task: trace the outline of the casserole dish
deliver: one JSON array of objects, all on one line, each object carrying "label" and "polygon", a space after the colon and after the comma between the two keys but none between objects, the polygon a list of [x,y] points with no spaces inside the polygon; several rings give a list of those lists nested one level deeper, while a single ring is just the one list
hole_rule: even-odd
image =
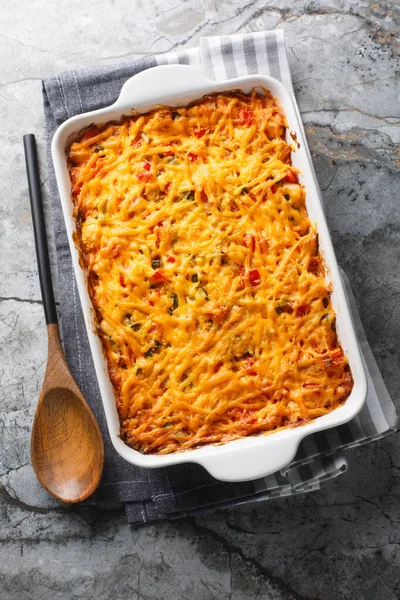
[{"label": "casserole dish", "polygon": [[[217,83],[209,80],[191,67],[183,66],[165,66],[152,69],[135,76],[124,85],[118,100],[113,106],[72,118],[66,122],[57,130],[52,143],[52,154],[75,271],[90,343],[111,438],[116,450],[127,460],[141,467],[155,467],[187,462],[196,462],[202,465],[216,478],[229,481],[237,481],[261,477],[280,469],[292,460],[301,439],[310,433],[338,425],[352,419],[362,407],[366,394],[366,380],[359,351],[332,247],[324,218],[319,195],[296,110],[290,95],[280,82],[268,77],[253,76]],[[71,196],[71,188],[65,153],[65,149],[69,138],[94,122],[116,121],[134,109],[141,113],[154,109],[157,105],[182,106],[200,98],[207,93],[237,90],[247,93],[259,86],[264,86],[281,103],[289,125],[287,136],[294,133],[300,147],[292,156],[293,165],[301,170],[303,174],[301,181],[306,188],[307,198],[306,204],[309,217],[316,225],[320,242],[320,250],[324,258],[327,278],[333,285],[332,303],[337,315],[337,331],[340,342],[348,358],[355,385],[345,404],[334,411],[300,427],[278,431],[267,436],[242,438],[217,447],[210,445],[188,451],[165,455],[145,455],[125,445],[119,437],[119,422],[115,401],[114,390],[110,380],[100,341],[94,332],[95,324],[92,319],[91,305],[85,283],[85,275],[79,265],[79,255],[73,240],[75,226]]]}]

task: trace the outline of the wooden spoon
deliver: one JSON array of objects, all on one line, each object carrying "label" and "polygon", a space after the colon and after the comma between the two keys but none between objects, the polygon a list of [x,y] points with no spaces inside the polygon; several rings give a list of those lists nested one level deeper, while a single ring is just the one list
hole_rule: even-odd
[{"label": "wooden spoon", "polygon": [[24,145],[39,275],[48,335],[48,359],[43,386],[37,406],[33,424],[31,440],[31,457],[34,470],[42,486],[57,499],[67,503],[74,503],[84,500],[94,492],[101,478],[104,459],[104,447],[101,432],[94,416],[70,373],[63,351],[59,331],[57,314],[53,290],[41,193],[35,138],[32,134],[24,135]]}]

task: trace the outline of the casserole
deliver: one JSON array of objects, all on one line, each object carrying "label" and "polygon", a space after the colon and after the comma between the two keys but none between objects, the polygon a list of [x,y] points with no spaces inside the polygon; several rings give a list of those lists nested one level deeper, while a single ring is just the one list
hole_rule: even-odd
[{"label": "casserole", "polygon": [[96,315],[97,329],[106,356],[121,423],[121,439],[131,447],[145,454],[165,454],[302,425],[339,407],[350,394],[353,383],[347,360],[336,339],[335,320],[316,232],[306,212],[304,187],[298,182],[298,171],[290,164],[293,147],[285,140],[286,122],[282,107],[269,92],[234,92],[208,95],[185,107],[164,108],[102,124],[94,124],[80,132],[67,149],[77,241],[87,278],[88,290]]},{"label": "casserole", "polygon": [[[283,467],[293,458],[300,440],[309,433],[338,425],[353,418],[361,408],[366,396],[366,381],[362,363],[322,210],[313,172],[294,105],[290,95],[280,83],[269,77],[254,76],[216,83],[208,80],[192,68],[184,66],[168,66],[155,68],[137,75],[126,83],[117,102],[111,107],[72,118],[58,129],[53,139],[52,153],[76,275],[90,342],[111,438],[116,450],[128,461],[143,467],[154,467],[183,462],[196,462],[202,465],[216,478],[229,481],[252,479],[266,475]],[[118,436],[119,426],[113,389],[108,374],[100,343],[93,330],[95,325],[91,318],[90,301],[86,289],[84,273],[79,266],[79,256],[73,241],[75,225],[72,214],[71,190],[65,156],[65,149],[68,138],[90,124],[117,120],[134,108],[141,113],[154,109],[158,105],[181,106],[200,98],[207,93],[239,89],[246,93],[258,86],[264,86],[281,103],[289,124],[289,131],[294,132],[300,147],[292,156],[293,164],[303,172],[302,182],[305,186],[307,194],[307,210],[311,221],[315,222],[319,233],[320,249],[325,261],[327,279],[333,283],[332,303],[337,315],[337,329],[340,342],[348,358],[354,381],[354,387],[346,403],[334,411],[298,428],[282,430],[265,437],[251,437],[239,439],[220,446],[206,446],[186,452],[166,455],[144,455],[126,446]],[[158,94],[150,91],[154,89],[162,89]]]}]

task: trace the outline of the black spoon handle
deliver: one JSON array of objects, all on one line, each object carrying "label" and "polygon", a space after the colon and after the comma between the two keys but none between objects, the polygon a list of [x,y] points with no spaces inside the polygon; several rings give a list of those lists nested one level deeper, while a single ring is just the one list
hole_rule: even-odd
[{"label": "black spoon handle", "polygon": [[23,136],[27,174],[32,215],[37,261],[39,274],[41,293],[43,301],[46,324],[57,324],[58,321],[53,289],[48,248],[45,222],[42,199],[35,136],[32,134],[27,134]]}]

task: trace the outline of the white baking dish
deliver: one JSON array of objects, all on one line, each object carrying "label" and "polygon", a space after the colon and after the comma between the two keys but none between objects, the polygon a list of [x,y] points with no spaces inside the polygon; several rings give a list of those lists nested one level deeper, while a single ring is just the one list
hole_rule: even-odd
[{"label": "white baking dish", "polygon": [[[52,155],[78,288],[111,440],[117,452],[126,460],[141,467],[158,467],[187,462],[199,463],[216,479],[230,481],[242,481],[262,477],[277,471],[289,463],[294,457],[301,439],[312,433],[343,424],[353,419],[363,406],[367,391],[367,382],[354,329],[322,207],[320,195],[299,116],[290,93],[280,82],[270,77],[256,75],[219,82],[211,81],[192,67],[181,65],[157,66],[136,75],[126,82],[116,103],[109,107],[74,117],[63,123],[56,132],[52,142]],[[337,314],[337,330],[341,345],[348,357],[354,381],[353,390],[344,405],[306,425],[257,437],[249,437],[217,446],[209,445],[198,449],[162,456],[142,454],[126,445],[119,437],[120,428],[114,394],[100,340],[94,332],[93,312],[85,281],[85,274],[79,264],[78,252],[73,241],[75,223],[72,216],[73,206],[65,150],[68,138],[76,132],[92,123],[103,123],[131,113],[132,108],[142,113],[152,109],[160,104],[172,106],[185,105],[207,93],[239,89],[247,93],[258,85],[270,90],[283,106],[291,131],[296,133],[300,147],[292,156],[293,164],[302,170],[301,182],[306,186],[308,212],[319,233],[319,243],[327,268],[327,276],[333,285],[332,303]]]}]

